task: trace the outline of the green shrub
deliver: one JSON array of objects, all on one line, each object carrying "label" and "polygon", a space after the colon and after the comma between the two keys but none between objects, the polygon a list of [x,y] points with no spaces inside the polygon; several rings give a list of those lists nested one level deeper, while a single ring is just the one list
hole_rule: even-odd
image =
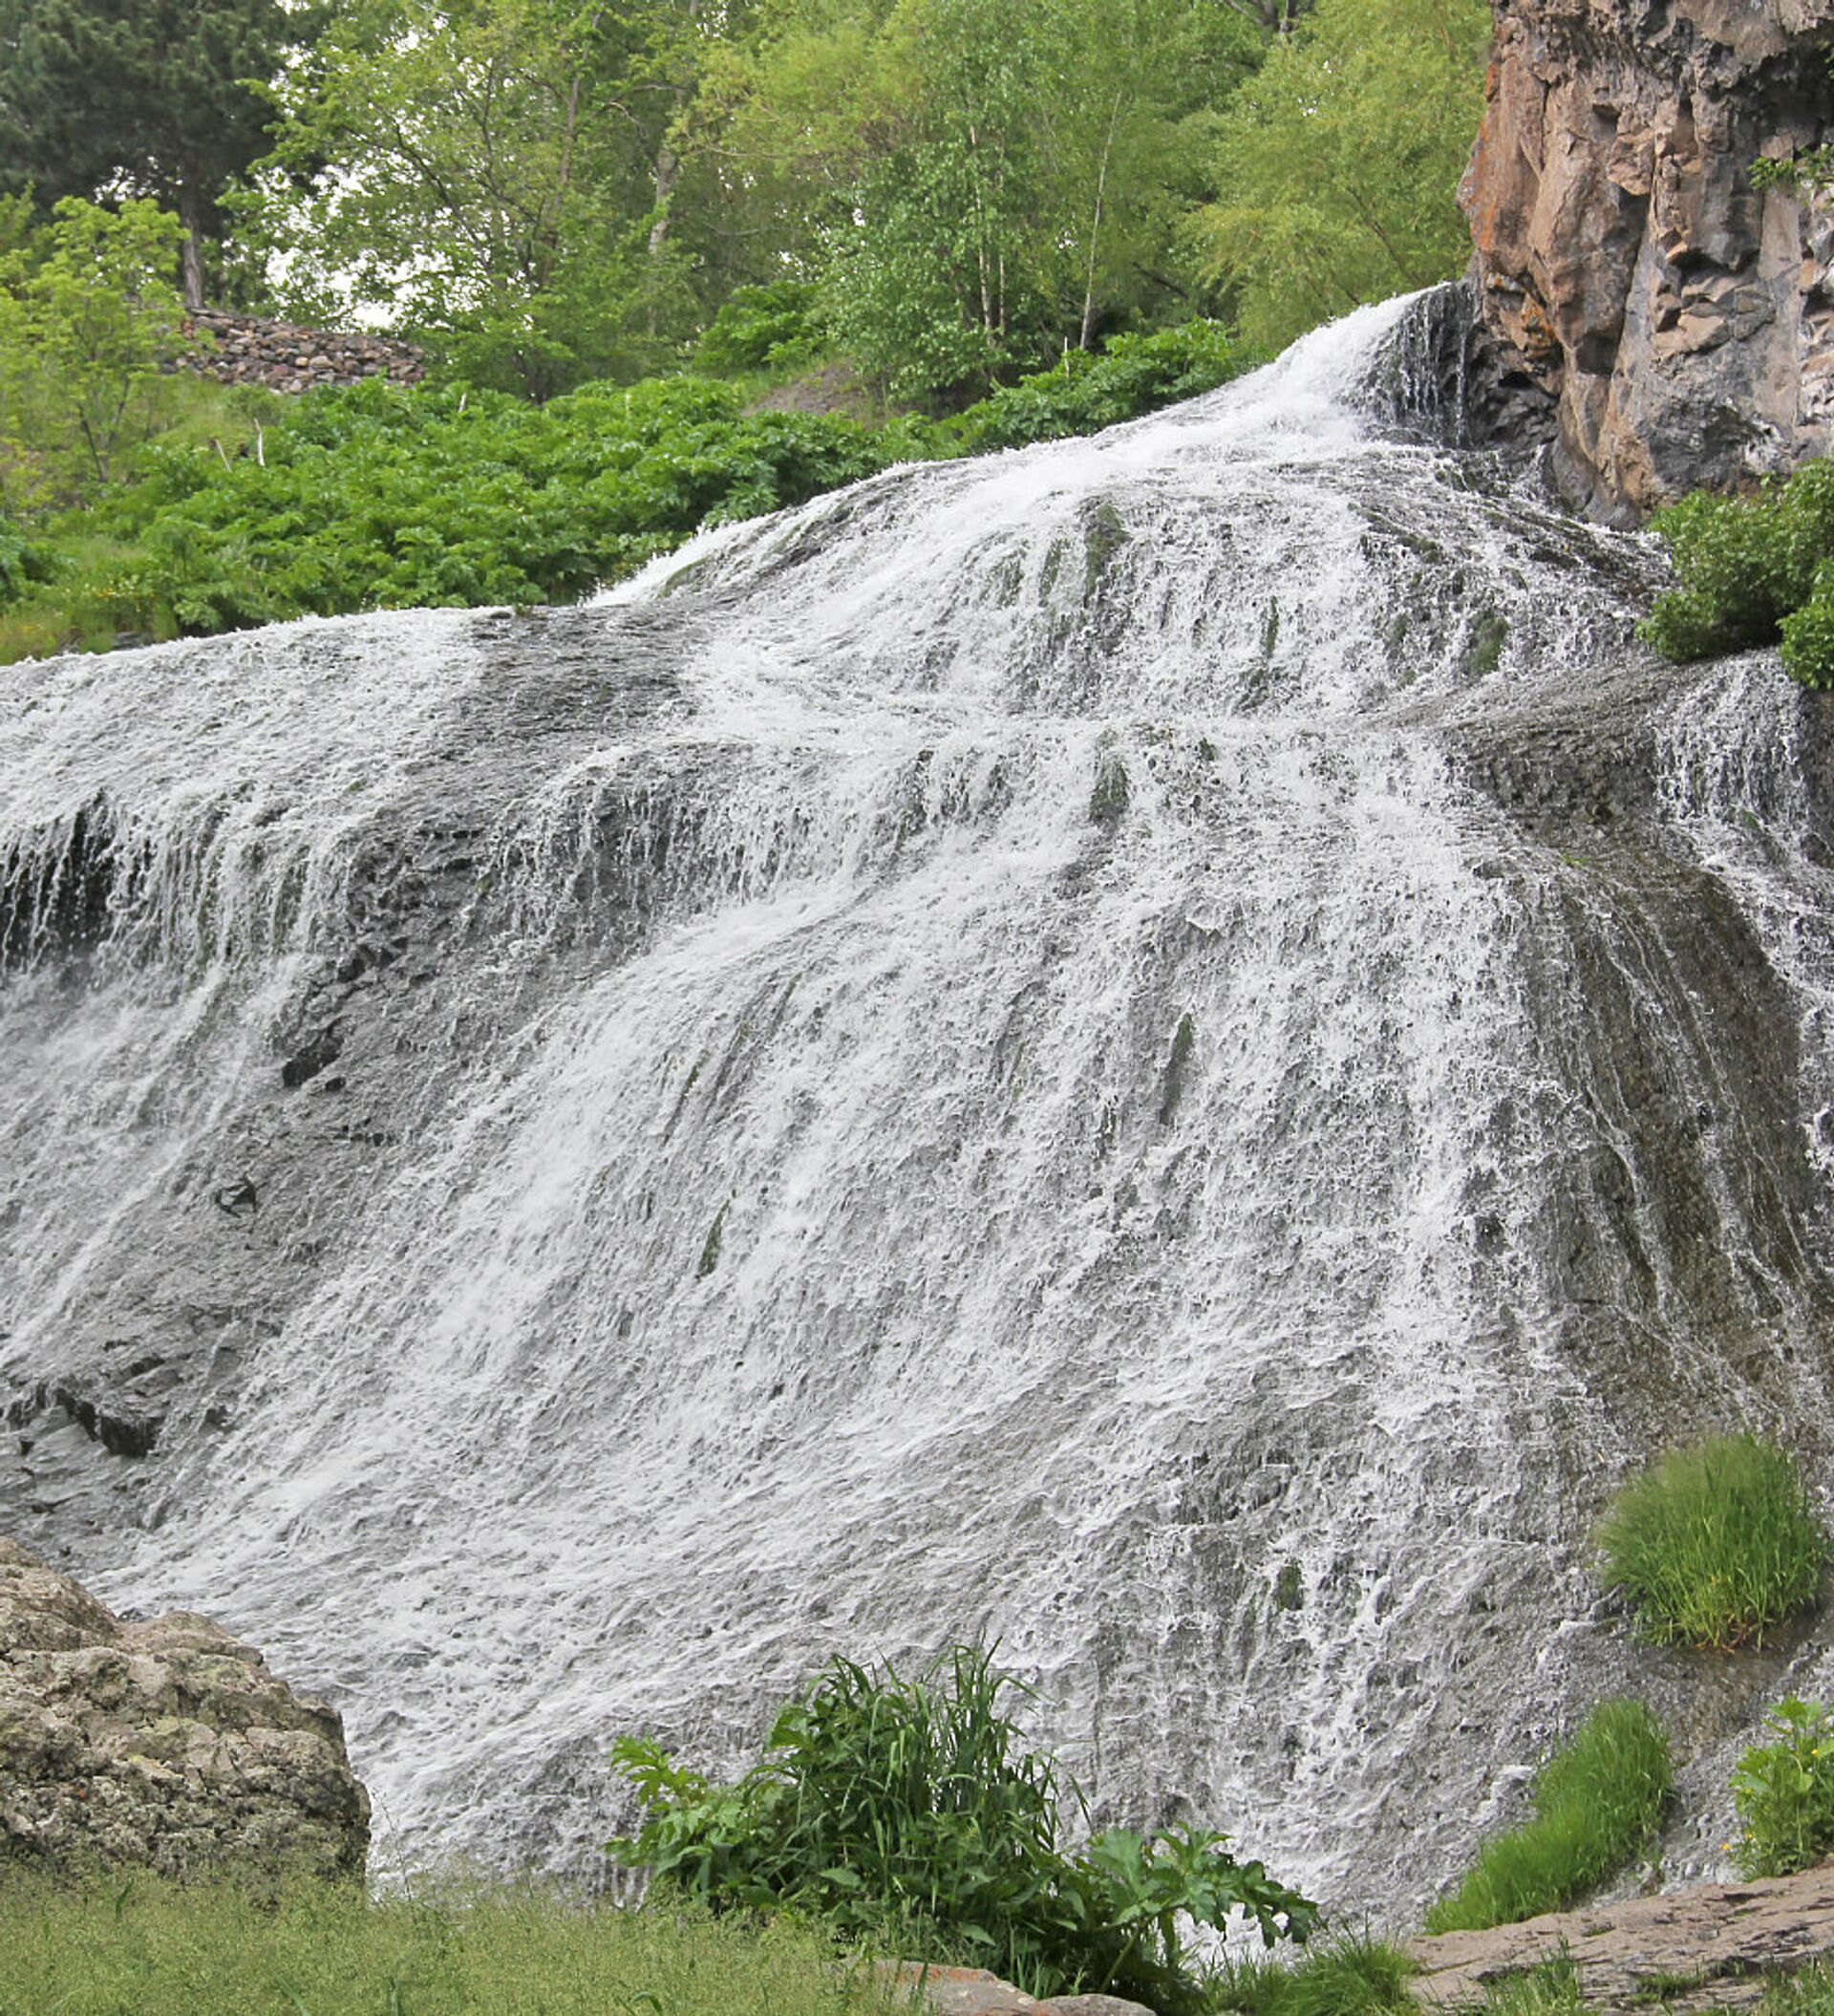
[{"label": "green shrub", "polygon": [[1147,1839],[1111,1829],[1072,1854],[1064,1848],[1061,1805],[1080,1798],[1051,1758],[1025,1748],[1002,1704],[1014,1684],[981,1651],[958,1646],[913,1681],[838,1659],[777,1718],[763,1759],[735,1784],[715,1787],[641,1738],[620,1741],[612,1758],[639,1793],[644,1811],[638,1834],[607,1844],[621,1865],[648,1869],[665,1890],[718,1908],[788,1909],[836,1931],[927,1958],[970,1960],[1046,1995],[1089,1989],[1137,1997],[1164,2011],[1196,2007],[1201,1993],[1182,1945],[1178,1917],[1218,1927],[1238,1908],[1254,1919],[1269,1945],[1283,1934],[1302,1941],[1316,1923],[1315,1908],[1251,1862],[1239,1864],[1208,1831],[1172,1831]]},{"label": "green shrub", "polygon": [[1654,515],[1652,523],[1669,546],[1679,587],[1660,599],[1643,628],[1644,636],[1671,659],[1685,660],[1783,641],[1785,665],[1806,686],[1834,686],[1834,461],[1808,462],[1785,482],[1773,482],[1754,500],[1696,494]]},{"label": "green shrub", "polygon": [[682,376],[628,387],[591,384],[538,409],[504,395],[445,388],[405,391],[378,382],[304,397],[287,426],[267,436],[263,456],[225,462],[210,452],[152,451],[139,483],[104,504],[99,521],[121,530],[138,526],[144,548],[132,565],[137,581],[169,607],[183,632],[207,633],[309,613],[333,614],[365,609],[533,603],[572,598],[633,570],[703,526],[772,511],[876,471],[909,451],[906,440],[831,417],[744,413],[732,386]]},{"label": "green shrub", "polygon": [[1731,1785],[1744,1832],[1732,1850],[1736,1866],[1747,1877],[1780,1876],[1804,1869],[1834,1850],[1834,1718],[1826,1708],[1791,1697],[1771,1711],[1765,1723],[1775,1741],[1747,1748],[1734,1771]]},{"label": "green shrub", "polygon": [[1628,1863],[1654,1834],[1672,1781],[1666,1734],[1645,1705],[1621,1699],[1598,1705],[1571,1740],[1554,1751],[1536,1773],[1529,1791],[1535,1817],[1485,1844],[1459,1889],[1428,1909],[1424,1926],[1431,1933],[1487,1928],[1567,1907]]},{"label": "green shrub", "polygon": [[1756,1642],[1815,1598],[1826,1544],[1796,1468],[1784,1452],[1748,1434],[1712,1438],[1666,1455],[1617,1495],[1595,1534],[1605,1576],[1624,1589],[1637,1609],[1639,1628],[1649,1641],[1724,1649]]},{"label": "green shrub", "polygon": [[1263,359],[1240,343],[1223,323],[1201,320],[1145,334],[1120,334],[1099,354],[1069,352],[1057,366],[995,392],[942,427],[967,453],[982,452],[1089,433],[1216,388]]},{"label": "green shrub", "polygon": [[0,1877],[0,2016],[909,2016],[908,2003],[888,1993],[864,1968],[837,1968],[831,1947],[788,1923],[765,1927],[682,1912],[626,1912],[535,1889],[499,1885],[371,1900],[356,1887],[309,1883],[259,1899],[224,1885],[177,1886],[147,1876],[117,1875],[84,1886],[56,1885],[11,1869]]},{"label": "green shrub", "polygon": [[817,289],[811,284],[789,279],[737,288],[728,296],[698,342],[693,360],[696,370],[717,373],[745,373],[804,361],[817,352],[820,336],[817,319]]},{"label": "green shrub", "polygon": [[33,585],[48,580],[52,568],[51,556],[47,548],[28,537],[23,529],[4,516],[0,516],[0,609],[17,600]]}]

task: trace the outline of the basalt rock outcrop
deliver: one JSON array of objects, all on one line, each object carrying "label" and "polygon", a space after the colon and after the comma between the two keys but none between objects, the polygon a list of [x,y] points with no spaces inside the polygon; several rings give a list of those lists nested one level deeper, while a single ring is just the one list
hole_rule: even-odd
[{"label": "basalt rock outcrop", "polygon": [[365,1867],[370,1817],[367,1795],[349,1769],[339,1717],[322,1702],[296,1697],[250,1649],[203,1618],[179,1612],[142,1623],[120,1620],[78,1585],[9,1540],[0,1539],[0,1857],[72,1866],[148,1866],[173,1877],[217,1872],[263,1882],[288,1873],[357,1877]]},{"label": "basalt rock outcrop", "polygon": [[183,359],[184,368],[225,383],[260,385],[273,391],[292,394],[328,386],[344,387],[376,376],[404,384],[417,383],[425,375],[423,355],[415,345],[373,332],[333,332],[253,316],[201,310],[186,318],[191,332],[206,340]]},{"label": "basalt rock outcrop", "polygon": [[1827,449],[1834,408],[1834,203],[1801,200],[1789,187],[1759,187],[1753,163],[1823,143],[1834,130],[1834,90],[1826,46],[1834,0],[1499,0],[1488,107],[1462,197],[1473,225],[1479,311],[1509,371],[1557,399],[1560,458],[1569,487],[1596,510],[1629,520],[1695,486],[1738,487]]}]

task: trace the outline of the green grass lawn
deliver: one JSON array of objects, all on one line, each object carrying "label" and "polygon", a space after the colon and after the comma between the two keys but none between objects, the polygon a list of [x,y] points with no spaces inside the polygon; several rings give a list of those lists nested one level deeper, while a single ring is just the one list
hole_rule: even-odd
[{"label": "green grass lawn", "polygon": [[780,1921],[766,1927],[666,1909],[631,1911],[576,1901],[534,1887],[486,1887],[375,1901],[352,1888],[304,1883],[268,1901],[226,1886],[178,1887],[144,1876],[119,1876],[71,1888],[11,1872],[0,1877],[0,2016],[885,2016],[907,2008],[861,1965],[842,1965],[814,1934]]}]

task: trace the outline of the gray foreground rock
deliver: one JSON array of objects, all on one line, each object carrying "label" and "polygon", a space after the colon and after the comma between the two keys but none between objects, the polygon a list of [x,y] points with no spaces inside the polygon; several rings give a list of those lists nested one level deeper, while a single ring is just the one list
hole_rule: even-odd
[{"label": "gray foreground rock", "polygon": [[259,1654],[203,1618],[179,1612],[148,1622],[122,1622],[79,1586],[8,1539],[0,1538],[0,1860],[35,1860],[58,1866],[143,1865],[172,1876],[223,1872],[264,1882],[284,1874],[356,1877],[364,1869],[371,1822],[368,1797],[349,1768],[340,1719],[325,1703],[299,1698],[266,1667]]},{"label": "gray foreground rock", "polygon": [[1135,2002],[1101,1994],[1066,1996],[1038,2001],[987,1970],[911,1962],[885,1962],[882,1969],[900,1982],[908,1984],[939,2016],[1155,2016],[1153,2011]]},{"label": "gray foreground rock", "polygon": [[1748,2008],[1763,1999],[1765,1972],[1791,1971],[1834,1955],[1834,1863],[1824,1863],[1796,1876],[1732,1885],[1703,1885],[1593,1909],[1546,1915],[1514,1925],[1416,1940],[1410,1949],[1424,1970],[1415,1990],[1427,2008],[1456,2010],[1481,2005],[1487,1987],[1507,1977],[1567,1955],[1576,1969],[1586,2002],[1612,2011],[1648,2010],[1658,2002],[1671,2012]]}]

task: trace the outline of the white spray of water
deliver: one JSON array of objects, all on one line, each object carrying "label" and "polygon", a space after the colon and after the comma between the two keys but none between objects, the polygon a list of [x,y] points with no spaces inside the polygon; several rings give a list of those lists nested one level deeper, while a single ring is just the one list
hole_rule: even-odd
[{"label": "white spray of water", "polygon": [[[172,1424],[139,1529],[79,1549],[106,1594],[216,1612],[339,1703],[398,1848],[574,1856],[611,1818],[603,1746],[636,1727],[729,1758],[829,1649],[908,1658],[983,1633],[1041,1686],[1039,1719],[1112,1816],[1213,1819],[1290,1876],[1351,1902],[1418,1894],[1468,1847],[1499,1746],[1527,1744],[1562,1703],[1536,1647],[1586,1609],[1569,1484],[1589,1405],[1533,1236],[1577,1126],[1535,1034],[1521,953],[1549,865],[1446,761],[1440,711],[1505,701],[1626,648],[1627,611],[1572,557],[1618,547],[1472,483],[1458,457],[1387,440],[1344,398],[1403,310],[1365,311],[1234,388],[1093,440],[887,475],[775,520],[710,535],[565,624],[578,667],[544,687],[512,619],[373,618],[7,675],[0,698],[0,860],[33,896],[0,998],[1,1111],[14,1151],[0,1315],[14,1377],[188,1301],[121,1257],[163,1213],[209,1214],[210,1182],[291,1151],[275,1046],[358,931],[375,867],[469,792],[488,804],[399,1022],[399,1058],[364,1095],[391,1117],[388,1156],[293,1172],[258,1228],[292,1287],[245,1356],[229,1434]],[[112,836],[106,891],[84,895],[77,821]],[[52,955],[88,902],[84,961]]]}]

